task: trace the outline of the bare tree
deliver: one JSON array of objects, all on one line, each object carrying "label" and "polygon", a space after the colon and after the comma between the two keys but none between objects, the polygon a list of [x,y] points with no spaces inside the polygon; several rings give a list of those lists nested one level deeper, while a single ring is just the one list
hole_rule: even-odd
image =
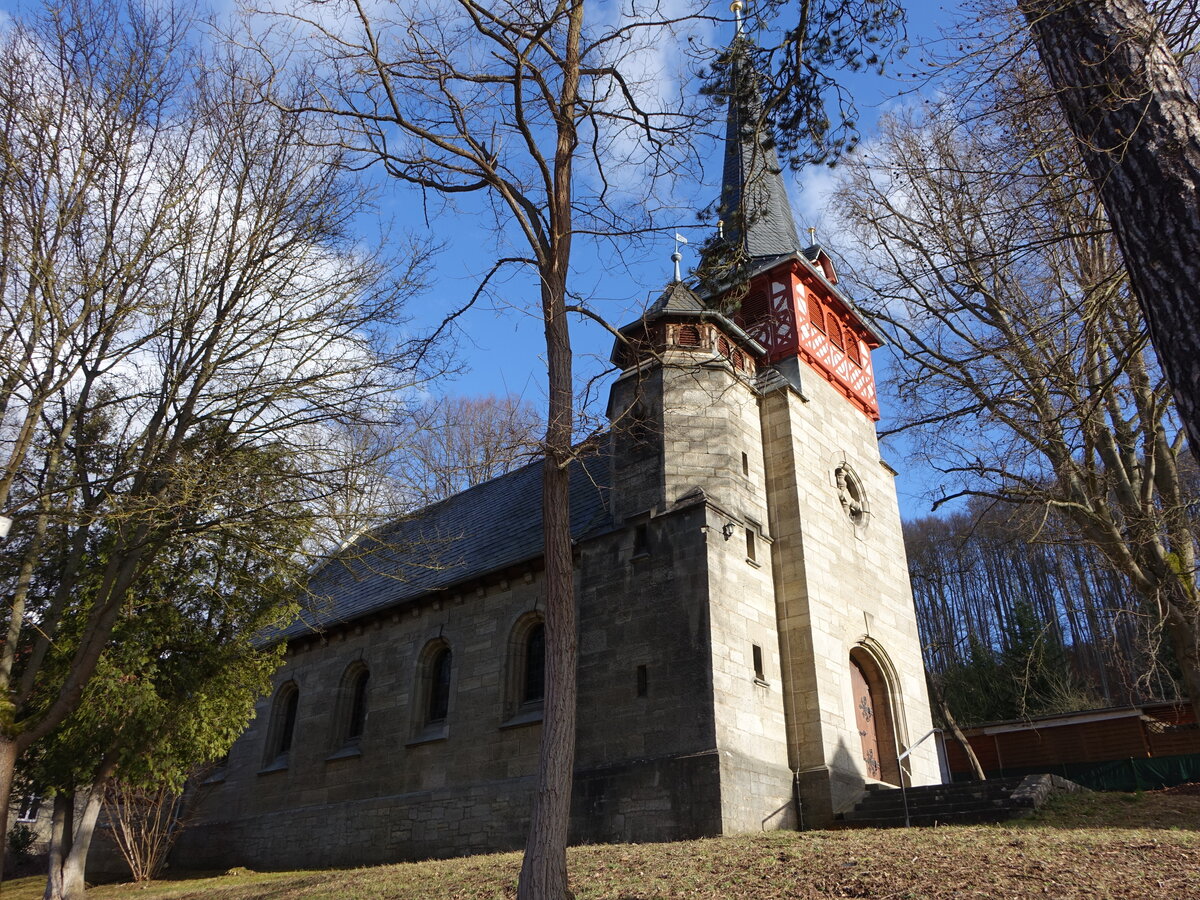
[{"label": "bare tree", "polygon": [[399,452],[392,461],[391,470],[402,491],[406,492],[414,505],[423,505],[443,499],[520,467],[540,455],[542,420],[533,406],[512,394],[500,398],[489,396],[453,396],[436,399],[415,410],[412,417],[398,431]]},{"label": "bare tree", "polygon": [[1187,507],[1194,501],[1179,467],[1185,441],[1156,361],[1145,343],[1143,323],[1106,221],[1051,108],[1021,101],[1046,95],[1036,73],[1018,60],[996,76],[1002,106],[956,101],[933,110],[924,118],[896,118],[885,124],[876,156],[849,163],[850,176],[837,198],[867,251],[858,277],[878,294],[872,313],[890,326],[902,354],[896,376],[906,427],[921,429],[923,451],[967,494],[1053,511],[1096,547],[1132,585],[1155,620],[1164,624],[1188,697],[1200,702],[1200,613],[1196,585],[1196,529]]},{"label": "bare tree", "polygon": [[523,267],[536,291],[545,331],[548,395],[545,419],[543,505],[546,594],[546,695],[536,792],[519,889],[521,898],[567,897],[566,849],[574,757],[576,690],[576,624],[567,482],[575,417],[569,314],[599,317],[569,291],[573,245],[582,232],[610,240],[641,225],[648,196],[615,178],[618,163],[642,179],[673,168],[687,152],[694,120],[678,112],[685,104],[661,100],[661,87],[635,78],[625,64],[631,53],[652,51],[655,42],[669,39],[674,20],[663,7],[635,5],[601,16],[583,0],[473,2],[455,0],[449,3],[362,4],[297,2],[289,8],[287,35],[269,33],[258,39],[267,59],[282,45],[315,49],[306,59],[312,99],[301,111],[326,115],[342,127],[341,147],[353,149],[397,179],[448,199],[478,192],[494,212],[503,239],[513,239],[521,249],[502,253],[481,288],[503,267]]},{"label": "bare tree", "polygon": [[[1195,287],[1200,281],[1200,203],[1200,103],[1177,54],[1194,52],[1196,19],[1194,3],[1163,4],[1170,21],[1152,15],[1142,0],[1018,0],[1018,6],[1027,20],[1088,173],[1111,222],[1155,346],[1174,391],[1175,400],[1187,428],[1193,453],[1200,460],[1200,294]],[[1178,48],[1172,46],[1172,35],[1180,39]]]},{"label": "bare tree", "polygon": [[[4,633],[0,656],[0,832],[7,812],[15,761],[77,710],[120,618],[166,551],[206,535],[241,533],[261,555],[295,552],[272,544],[270,522],[311,528],[314,507],[342,490],[369,461],[345,435],[374,421],[391,421],[406,395],[415,348],[398,345],[387,333],[419,279],[420,259],[393,260],[366,252],[349,227],[370,199],[341,176],[338,157],[313,149],[313,123],[255,102],[243,86],[252,73],[233,55],[204,54],[195,37],[194,22],[177,9],[111,0],[66,0],[7,27],[0,50],[6,77],[0,88],[0,325],[6,341],[0,428],[0,507],[16,521],[0,556]],[[249,452],[271,456],[254,491],[247,491],[243,461]]]},{"label": "bare tree", "polygon": [[[1161,621],[1157,615],[1146,615],[1137,592],[1069,522],[1043,508],[1017,507],[976,499],[962,511],[907,521],[904,526],[906,548],[927,672],[943,678],[948,696],[959,697],[946,673],[970,674],[964,666],[976,650],[983,653],[1006,652],[1022,605],[1028,606],[1049,643],[1062,650],[1050,656],[1064,671],[1044,680],[1052,695],[1032,698],[1042,712],[1175,699],[1179,692],[1170,674],[1169,655],[1162,654]],[[959,717],[974,723],[989,718],[1006,718],[1022,714],[1019,709],[985,713],[955,705]]]}]

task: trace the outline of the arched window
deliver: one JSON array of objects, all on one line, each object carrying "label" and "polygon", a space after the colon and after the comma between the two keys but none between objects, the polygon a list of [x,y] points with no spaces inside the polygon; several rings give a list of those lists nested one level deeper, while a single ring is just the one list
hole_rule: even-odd
[{"label": "arched window", "polygon": [[545,692],[545,639],[544,624],[538,623],[530,631],[526,641],[525,652],[522,703],[539,703],[544,700]]},{"label": "arched window", "polygon": [[510,635],[507,658],[507,675],[504,688],[503,705],[503,725],[509,726],[526,724],[541,721],[545,694],[545,630],[543,616],[538,612],[528,612],[518,619]]},{"label": "arched window", "polygon": [[264,754],[264,766],[270,768],[282,768],[288,765],[291,750],[293,746],[298,710],[299,691],[295,683],[290,681],[279,687],[273,702],[266,747]]},{"label": "arched window", "polygon": [[411,708],[412,738],[409,744],[415,744],[448,738],[448,725],[453,699],[453,683],[454,679],[453,656],[449,643],[443,638],[437,637],[427,643],[418,658]]},{"label": "arched window", "polygon": [[332,733],[332,744],[335,751],[341,750],[356,751],[365,729],[368,707],[368,689],[370,678],[369,668],[360,660],[356,660],[348,666],[343,675],[338,689]]},{"label": "arched window", "polygon": [[369,672],[365,668],[356,675],[352,691],[347,735],[349,740],[358,741],[364,733],[367,708],[367,688],[369,680]]},{"label": "arched window", "polygon": [[430,664],[430,683],[427,707],[426,724],[443,723],[448,716],[452,667],[452,655],[448,646],[442,646],[435,653]]}]

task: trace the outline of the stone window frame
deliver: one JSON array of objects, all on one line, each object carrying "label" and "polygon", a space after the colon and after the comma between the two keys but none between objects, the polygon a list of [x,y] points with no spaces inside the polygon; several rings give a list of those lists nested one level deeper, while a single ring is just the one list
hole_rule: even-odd
[{"label": "stone window frame", "polygon": [[298,720],[300,691],[297,683],[292,679],[280,685],[273,697],[266,742],[264,746],[263,765],[262,771],[267,772],[287,769],[290,764],[292,751],[296,744],[296,732]]},{"label": "stone window frame", "polygon": [[540,628],[543,636],[543,673],[545,653],[544,632],[545,624],[544,615],[539,611],[530,611],[521,615],[511,628],[507,649],[507,657],[501,728],[505,728],[542,722],[544,713],[544,689],[541,697],[530,697],[527,693],[531,641]]},{"label": "stone window frame", "polygon": [[[452,645],[440,634],[426,643],[418,657],[412,695],[412,737],[407,745],[411,745],[447,739],[449,735],[449,724],[454,707],[457,672]],[[436,700],[434,678],[442,665],[447,665],[445,710],[436,710],[431,707]]]},{"label": "stone window frame", "polygon": [[861,479],[849,463],[843,460],[834,468],[833,477],[839,501],[846,515],[856,528],[864,527],[870,519],[870,505]]},{"label": "stone window frame", "polygon": [[335,702],[331,745],[332,755],[328,759],[337,759],[360,755],[369,707],[370,667],[360,658],[351,662],[344,671],[338,687]]}]

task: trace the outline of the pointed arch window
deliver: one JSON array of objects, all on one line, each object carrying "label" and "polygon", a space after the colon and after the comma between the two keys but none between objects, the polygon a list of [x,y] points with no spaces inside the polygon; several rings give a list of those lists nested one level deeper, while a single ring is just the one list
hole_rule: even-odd
[{"label": "pointed arch window", "polygon": [[271,771],[286,768],[289,764],[293,747],[298,713],[299,690],[295,682],[289,681],[279,688],[274,698],[268,726],[267,739],[263,760],[264,770]]},{"label": "pointed arch window", "polygon": [[524,674],[522,696],[522,704],[543,702],[545,694],[545,631],[543,623],[538,623],[531,629],[525,645]]},{"label": "pointed arch window", "polygon": [[430,686],[427,707],[426,724],[444,723],[448,715],[452,669],[452,654],[448,646],[443,646],[436,651],[430,664]]},{"label": "pointed arch window", "polygon": [[540,612],[528,612],[515,623],[509,638],[502,715],[502,728],[539,722],[542,718],[545,694],[545,624]]},{"label": "pointed arch window", "polygon": [[343,675],[338,689],[334,715],[332,748],[336,757],[357,755],[365,730],[368,711],[368,691],[370,680],[370,672],[364,661],[356,660],[347,667]]},{"label": "pointed arch window", "polygon": [[418,658],[411,704],[412,737],[409,745],[445,739],[449,736],[449,725],[454,703],[454,657],[450,644],[439,636],[427,643]]}]

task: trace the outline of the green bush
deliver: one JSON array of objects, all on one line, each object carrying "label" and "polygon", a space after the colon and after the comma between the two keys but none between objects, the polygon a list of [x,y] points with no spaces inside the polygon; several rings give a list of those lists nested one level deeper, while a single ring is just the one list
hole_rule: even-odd
[{"label": "green bush", "polygon": [[10,828],[7,838],[8,848],[14,861],[23,862],[32,858],[32,848],[38,838],[35,831],[23,822],[17,822]]}]

